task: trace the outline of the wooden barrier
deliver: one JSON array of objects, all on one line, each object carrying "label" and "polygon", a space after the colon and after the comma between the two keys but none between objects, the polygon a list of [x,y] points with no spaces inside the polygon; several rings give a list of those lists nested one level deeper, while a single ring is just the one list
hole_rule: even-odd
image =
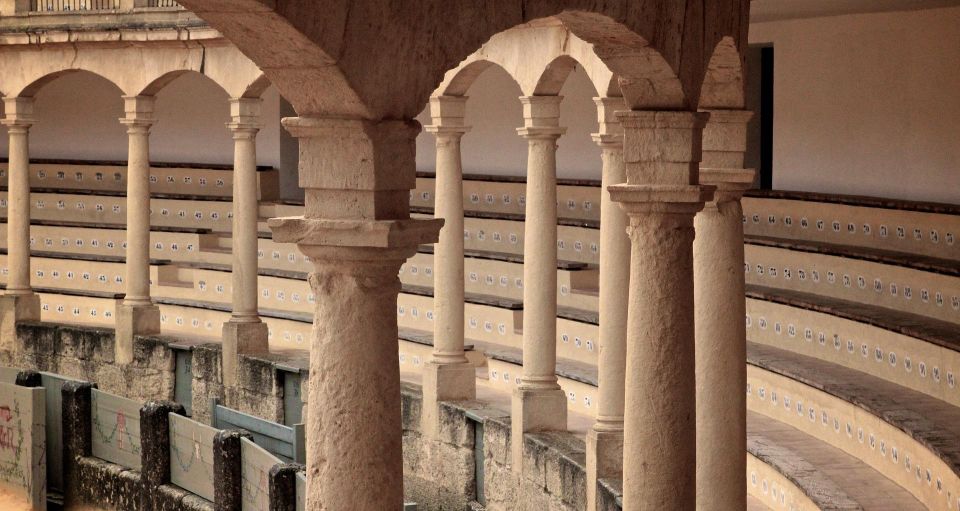
[{"label": "wooden barrier", "polygon": [[215,500],[214,493],[214,464],[213,439],[218,430],[191,420],[178,414],[170,413],[169,418],[170,436],[170,481],[175,484],[211,502]]},{"label": "wooden barrier", "polygon": [[142,404],[132,400],[93,389],[91,393],[92,456],[135,470],[141,470],[140,411]]},{"label": "wooden barrier", "polygon": [[242,510],[258,511],[271,509],[270,502],[270,492],[269,475],[272,468],[282,462],[281,460],[259,445],[245,438],[241,438],[241,469],[242,485],[241,489],[242,497]]},{"label": "wooden barrier", "polygon": [[212,424],[215,429],[241,429],[251,433],[254,442],[273,456],[282,458],[284,462],[290,462],[305,463],[306,459],[305,433],[303,424],[298,424],[291,427],[258,418],[220,405],[217,398],[211,396],[210,401]]},{"label": "wooden barrier", "polygon": [[[92,162],[45,160],[32,160],[30,166],[30,188],[36,190],[50,189],[61,190],[94,190],[101,193],[111,193],[125,194],[127,187],[127,165],[122,162]],[[218,165],[163,164],[153,163],[150,169],[150,193],[154,195],[182,195],[204,197],[214,197],[228,199],[232,197],[233,177],[232,166]],[[279,195],[279,172],[275,169],[261,166],[257,172],[259,200],[276,200]],[[0,162],[0,186],[7,187],[7,162]]]},{"label": "wooden barrier", "polygon": [[5,494],[5,502],[11,504],[14,509],[24,509],[38,511],[46,509],[46,479],[47,463],[46,428],[45,393],[44,389],[22,387],[7,383],[0,383],[0,490]]}]

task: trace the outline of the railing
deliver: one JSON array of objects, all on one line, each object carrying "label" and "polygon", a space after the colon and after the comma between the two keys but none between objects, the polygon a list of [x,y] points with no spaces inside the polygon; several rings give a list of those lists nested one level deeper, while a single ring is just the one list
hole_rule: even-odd
[{"label": "railing", "polygon": [[181,7],[176,1],[172,0],[148,0],[147,7]]},{"label": "railing", "polygon": [[30,11],[35,12],[61,12],[80,11],[103,10],[114,10],[119,8],[120,0],[31,0]]}]

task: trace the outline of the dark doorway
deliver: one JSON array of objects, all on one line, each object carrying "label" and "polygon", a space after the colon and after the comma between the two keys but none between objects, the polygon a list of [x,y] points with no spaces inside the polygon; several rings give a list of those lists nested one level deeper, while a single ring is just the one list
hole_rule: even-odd
[{"label": "dark doorway", "polygon": [[751,46],[747,52],[746,108],[755,114],[748,127],[747,152],[745,156],[745,164],[747,168],[757,169],[757,179],[754,187],[770,190],[773,186],[773,130],[774,108],[774,48],[770,46]]}]

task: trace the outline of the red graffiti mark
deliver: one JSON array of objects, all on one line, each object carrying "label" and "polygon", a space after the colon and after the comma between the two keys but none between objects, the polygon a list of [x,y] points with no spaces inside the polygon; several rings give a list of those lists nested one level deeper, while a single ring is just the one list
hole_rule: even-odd
[{"label": "red graffiti mark", "polygon": [[123,439],[125,432],[126,434],[125,416],[122,412],[118,412],[116,418],[118,429],[118,449],[123,449]]},{"label": "red graffiti mark", "polygon": [[11,427],[0,427],[0,450],[8,450],[12,451],[16,450],[17,446],[14,440],[14,429]]},{"label": "red graffiti mark", "polygon": [[11,411],[9,406],[5,405],[0,406],[0,419],[2,419],[6,422],[8,422],[12,419],[13,415],[12,411]]}]

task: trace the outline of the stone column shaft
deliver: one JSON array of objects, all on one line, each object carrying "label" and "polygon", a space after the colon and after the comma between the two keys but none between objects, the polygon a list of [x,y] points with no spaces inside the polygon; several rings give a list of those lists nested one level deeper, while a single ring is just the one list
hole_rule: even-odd
[{"label": "stone column shaft", "polygon": [[424,128],[436,137],[435,217],[444,221],[434,253],[434,342],[432,356],[425,368],[423,387],[422,427],[427,436],[437,432],[437,406],[440,401],[472,399],[476,397],[476,370],[468,361],[464,352],[464,218],[461,151],[460,140],[469,129],[464,124],[466,97],[439,96],[430,99],[433,124]]},{"label": "stone column shaft", "polygon": [[623,158],[623,131],[614,115],[615,110],[624,108],[623,98],[595,98],[598,108],[600,131],[592,136],[601,149],[602,159],[599,289],[599,318],[598,393],[595,424],[587,436],[587,510],[596,511],[597,479],[622,477],[624,393],[626,356],[627,303],[623,294],[630,277],[630,240],[627,234],[628,218],[618,203],[611,200],[607,187],[627,182]]},{"label": "stone column shaft", "polygon": [[559,106],[562,98],[558,96],[526,96],[520,98],[524,114],[524,127],[518,129],[518,133],[528,141],[528,153],[524,237],[523,294],[524,309],[522,354],[523,372],[520,385],[514,393],[512,404],[512,442],[513,470],[518,473],[522,471],[523,434],[530,431],[565,430],[567,423],[567,407],[565,394],[559,386],[556,374],[556,361],[557,217],[556,158],[557,140],[566,130],[559,126]]},{"label": "stone column shaft", "polygon": [[623,470],[623,510],[660,509],[691,511],[695,508],[696,443],[696,412],[694,367],[693,218],[711,196],[711,188],[697,185],[704,116],[688,112],[635,112],[618,113],[624,128],[624,151],[628,184],[609,187],[612,200],[621,202],[630,219],[631,259],[628,307]]},{"label": "stone column shaft", "polygon": [[305,216],[269,219],[276,242],[294,242],[315,264],[309,280],[316,297],[315,321],[311,337],[309,395],[311,410],[307,415],[307,508],[334,511],[375,511],[399,509],[403,502],[402,439],[396,310],[400,285],[398,269],[420,244],[435,242],[442,221],[409,219],[409,192],[415,185],[414,141],[419,128],[413,121],[375,121],[311,117],[285,118],[283,124],[300,142],[300,183],[306,190]]},{"label": "stone column shaft", "polygon": [[[7,100],[7,115],[3,122],[7,128],[9,136],[9,162],[8,167],[7,222],[8,254],[7,258],[8,272],[6,293],[12,295],[28,295],[32,293],[30,282],[30,231],[31,213],[30,209],[29,158],[29,130],[33,123],[32,114],[32,99],[15,97],[13,101]],[[11,106],[16,110],[11,112]]]},{"label": "stone column shaft", "polygon": [[128,141],[127,189],[126,206],[127,210],[126,253],[126,291],[124,299],[117,309],[116,320],[116,360],[118,364],[130,363],[133,359],[133,340],[136,335],[158,334],[160,330],[160,319],[159,308],[152,303],[150,296],[150,266],[149,262],[150,232],[149,132],[154,122],[153,116],[154,98],[143,96],[124,97],[126,117],[120,119],[121,123],[127,126]]},{"label": "stone column shaft", "polygon": [[259,130],[261,99],[234,98],[230,100],[232,119],[227,125],[233,134],[234,150],[232,252],[232,312],[230,320],[223,325],[223,379],[227,387],[235,387],[240,354],[264,353],[268,351],[268,326],[260,320],[258,309],[258,220],[259,216],[257,164],[256,155],[256,136]]},{"label": "stone column shaft", "polygon": [[7,127],[9,138],[7,213],[7,260],[8,274],[6,291],[0,298],[0,350],[12,353],[19,349],[16,340],[16,322],[24,320],[40,320],[40,299],[31,288],[30,235],[31,214],[29,174],[29,130],[33,123],[33,98],[4,98],[5,116],[1,123]]},{"label": "stone column shaft", "polygon": [[700,183],[718,187],[715,196],[695,218],[696,237],[694,247],[697,413],[697,509],[704,511],[742,510],[746,504],[746,462],[743,454],[746,449],[746,398],[743,390],[746,384],[745,308],[743,263],[744,253],[741,195],[753,182],[754,170],[742,168],[746,139],[746,125],[752,114],[746,111],[710,111],[710,117],[703,134],[703,160],[700,167]]}]

